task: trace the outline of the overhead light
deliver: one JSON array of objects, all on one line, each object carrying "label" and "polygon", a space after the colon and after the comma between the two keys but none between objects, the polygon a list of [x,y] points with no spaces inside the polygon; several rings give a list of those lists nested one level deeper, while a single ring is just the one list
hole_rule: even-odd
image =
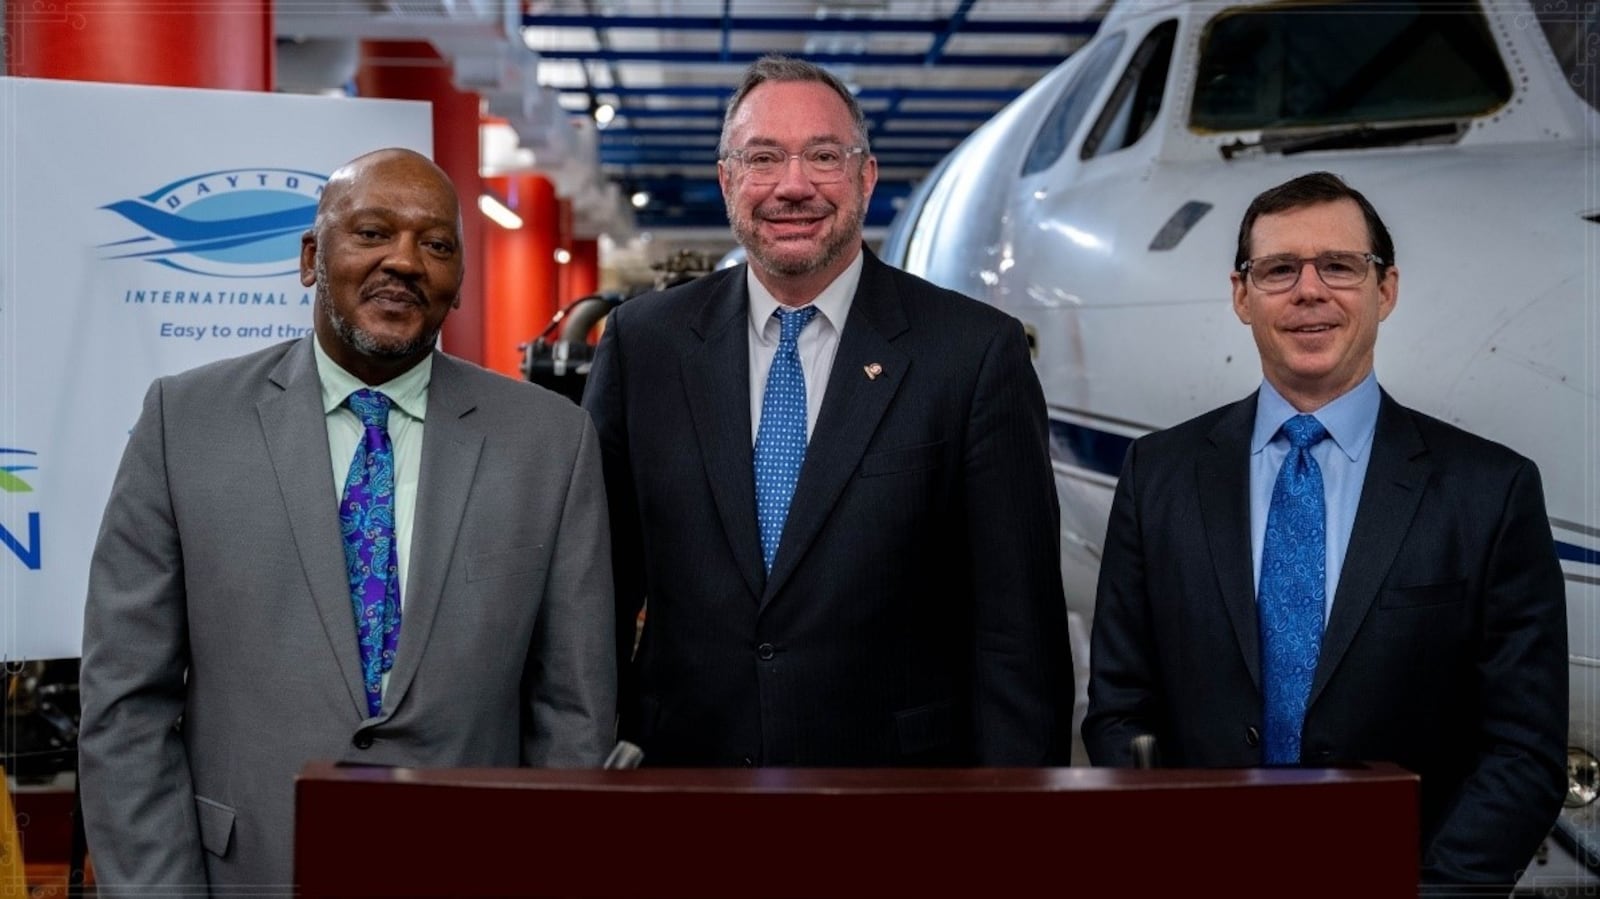
[{"label": "overhead light", "polygon": [[558,247],[553,251],[553,256],[556,263],[560,265],[568,264],[571,260],[571,254],[566,248]]},{"label": "overhead light", "polygon": [[592,115],[595,121],[600,128],[604,128],[610,124],[614,119],[616,115],[616,109],[611,103],[600,103],[592,109]]},{"label": "overhead light", "polygon": [[647,191],[641,190],[633,193],[630,198],[631,205],[637,209],[643,209],[648,205],[651,199],[651,194]]},{"label": "overhead light", "polygon": [[523,225],[523,219],[491,193],[485,192],[479,196],[478,204],[480,211],[489,219],[504,228],[511,230],[521,229]]}]

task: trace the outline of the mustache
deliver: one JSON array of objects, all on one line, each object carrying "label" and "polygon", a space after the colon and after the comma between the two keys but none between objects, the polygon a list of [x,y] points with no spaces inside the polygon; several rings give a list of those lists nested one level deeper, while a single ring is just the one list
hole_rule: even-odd
[{"label": "mustache", "polygon": [[388,294],[403,293],[409,296],[418,305],[427,306],[427,299],[419,286],[415,284],[395,279],[391,279],[367,288],[361,292],[362,299],[371,299],[376,296]]},{"label": "mustache", "polygon": [[760,206],[755,211],[755,215],[759,218],[810,217],[819,218],[831,215],[837,210],[833,204],[824,202],[818,203],[794,203],[781,201]]}]

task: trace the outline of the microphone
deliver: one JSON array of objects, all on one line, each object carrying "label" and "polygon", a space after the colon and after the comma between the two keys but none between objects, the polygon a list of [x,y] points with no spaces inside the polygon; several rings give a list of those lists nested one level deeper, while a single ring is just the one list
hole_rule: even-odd
[{"label": "microphone", "polygon": [[1152,769],[1157,767],[1159,762],[1155,737],[1150,734],[1140,734],[1132,739],[1130,744],[1136,769]]},{"label": "microphone", "polygon": [[618,742],[603,763],[602,768],[609,770],[621,770],[638,768],[643,758],[643,750],[637,745],[631,742],[623,740]]}]

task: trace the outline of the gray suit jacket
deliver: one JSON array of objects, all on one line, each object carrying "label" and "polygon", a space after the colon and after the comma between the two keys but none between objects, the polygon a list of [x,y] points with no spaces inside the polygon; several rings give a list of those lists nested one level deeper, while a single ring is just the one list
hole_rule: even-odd
[{"label": "gray suit jacket", "polygon": [[[84,631],[80,776],[91,853],[103,895],[125,887],[249,884],[286,889],[292,877],[293,778],[308,759],[414,766],[599,765],[613,741],[615,680],[609,538],[598,450],[588,417],[565,399],[440,354],[433,359],[402,629],[382,715],[367,718],[320,389],[309,337],[154,382],[119,468],[93,557]],[[415,822],[373,821],[372,840]]]}]

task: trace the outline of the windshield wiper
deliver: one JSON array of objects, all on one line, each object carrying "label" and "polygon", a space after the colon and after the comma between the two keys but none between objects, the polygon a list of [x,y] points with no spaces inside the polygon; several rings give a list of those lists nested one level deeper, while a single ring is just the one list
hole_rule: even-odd
[{"label": "windshield wiper", "polygon": [[1314,133],[1268,134],[1255,141],[1238,140],[1218,147],[1222,157],[1227,160],[1251,151],[1287,155],[1320,150],[1332,150],[1384,146],[1395,146],[1425,142],[1444,142],[1440,138],[1458,139],[1466,130],[1466,122],[1437,122],[1393,127],[1378,127],[1363,125],[1321,131]]}]

